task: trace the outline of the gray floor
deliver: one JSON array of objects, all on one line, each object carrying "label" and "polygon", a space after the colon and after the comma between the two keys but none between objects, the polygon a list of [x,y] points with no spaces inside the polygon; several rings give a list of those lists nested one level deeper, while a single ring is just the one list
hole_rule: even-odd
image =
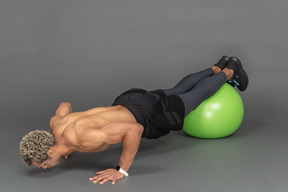
[{"label": "gray floor", "polygon": [[[286,98],[287,93],[288,13],[288,2],[284,0],[244,0],[240,1],[218,0],[191,1],[155,0],[84,1],[0,0],[0,130],[0,192],[63,191],[151,191],[244,192],[282,192],[287,191],[288,168],[286,164],[288,156],[287,125],[288,104]],[[238,131],[230,137],[222,139],[198,139],[188,136],[180,130],[158,140],[142,140],[138,154],[130,170],[130,176],[113,185],[109,183],[103,185],[93,184],[87,180],[97,171],[115,166],[121,153],[121,145],[114,146],[105,152],[92,154],[75,153],[70,159],[62,161],[60,165],[50,170],[42,170],[24,166],[21,161],[18,146],[22,136],[32,130],[39,129],[48,130],[49,120],[62,100],[71,102],[74,111],[86,110],[93,107],[110,105],[117,95],[130,88],[137,87],[151,90],[159,88],[169,88],[186,75],[211,66],[224,54],[239,56],[249,75],[250,81],[248,90],[240,94],[243,98],[245,109],[244,121]]]}]

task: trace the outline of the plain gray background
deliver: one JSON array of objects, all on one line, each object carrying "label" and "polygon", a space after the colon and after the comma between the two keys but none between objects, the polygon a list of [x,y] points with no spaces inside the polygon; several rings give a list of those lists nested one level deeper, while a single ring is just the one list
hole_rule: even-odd
[{"label": "plain gray background", "polygon": [[[1,129],[0,142],[0,188],[0,192],[63,191],[153,191],[242,192],[268,191],[279,192],[287,191],[288,170],[287,166],[288,150],[286,117],[288,109],[286,98],[287,91],[288,11],[288,2],[284,0],[157,0],[48,0],[0,0],[0,125]],[[129,171],[131,175],[113,185],[109,183],[103,185],[93,184],[87,180],[97,171],[116,166],[121,153],[121,145],[117,145],[104,152],[96,154],[76,154],[70,159],[62,162],[60,166],[45,171],[31,167],[27,168],[21,161],[18,148],[21,138],[30,131],[37,129],[49,130],[49,121],[61,101],[71,102],[74,111],[80,111],[95,107],[110,105],[117,96],[124,91],[133,87],[143,88],[149,90],[172,87],[185,75],[210,67],[220,59],[222,55],[235,56],[240,58],[250,78],[250,83],[247,91],[241,93],[245,108],[244,120],[238,131],[230,137],[222,139],[198,139],[188,136],[182,132],[175,132],[158,140],[142,140],[138,155]]]}]

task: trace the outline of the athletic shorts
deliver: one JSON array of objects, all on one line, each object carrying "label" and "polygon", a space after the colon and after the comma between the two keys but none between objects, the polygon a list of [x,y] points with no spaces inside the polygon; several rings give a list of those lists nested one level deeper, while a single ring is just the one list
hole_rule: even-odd
[{"label": "athletic shorts", "polygon": [[171,130],[175,131],[183,129],[184,115],[185,111],[183,102],[180,97],[176,95],[166,96],[162,90],[148,91],[141,89],[133,88],[123,93],[114,100],[112,106],[119,105],[126,107],[134,116],[139,124],[140,124],[144,127],[144,131],[142,137],[150,139],[156,139],[162,136],[167,135]]}]

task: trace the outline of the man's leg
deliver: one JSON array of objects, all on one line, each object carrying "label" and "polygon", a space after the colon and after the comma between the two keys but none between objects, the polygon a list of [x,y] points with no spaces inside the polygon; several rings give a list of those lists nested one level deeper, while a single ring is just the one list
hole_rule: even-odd
[{"label": "man's leg", "polygon": [[[185,116],[189,114],[192,110],[196,109],[201,103],[202,102],[210,97],[218,91],[225,82],[233,76],[233,71],[234,70],[225,68],[222,72],[220,68],[220,70],[214,67],[210,69],[213,71],[217,74],[203,78],[194,85],[192,89],[184,93],[177,94],[182,100],[184,104],[185,108]],[[221,71],[219,72],[216,71]]]},{"label": "man's leg", "polygon": [[183,78],[177,85],[170,89],[162,89],[166,95],[167,96],[179,94],[184,93],[188,91],[194,87],[201,79],[211,76],[215,73],[214,72],[212,68],[209,68],[207,69],[196,73],[190,74]]},{"label": "man's leg", "polygon": [[162,89],[167,96],[179,94],[184,93],[188,91],[194,87],[201,79],[211,76],[221,71],[222,67],[223,69],[228,59],[228,57],[227,56],[223,56],[214,66],[214,67],[195,73],[188,75],[181,80],[177,85],[170,89]]}]

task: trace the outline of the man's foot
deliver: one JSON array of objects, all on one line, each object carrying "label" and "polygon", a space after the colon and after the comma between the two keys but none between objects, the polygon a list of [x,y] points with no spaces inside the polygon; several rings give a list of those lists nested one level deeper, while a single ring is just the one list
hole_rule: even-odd
[{"label": "man's foot", "polygon": [[236,84],[237,88],[241,91],[247,90],[245,89],[247,88],[249,81],[248,76],[243,67],[240,61],[237,57],[230,57],[225,67],[234,71],[233,77],[228,82],[229,84],[233,86]]},{"label": "man's foot", "polygon": [[225,56],[221,56],[223,57],[213,66],[216,66],[220,68],[221,68],[222,71],[225,67],[226,65],[227,60],[228,62],[229,57]]}]

